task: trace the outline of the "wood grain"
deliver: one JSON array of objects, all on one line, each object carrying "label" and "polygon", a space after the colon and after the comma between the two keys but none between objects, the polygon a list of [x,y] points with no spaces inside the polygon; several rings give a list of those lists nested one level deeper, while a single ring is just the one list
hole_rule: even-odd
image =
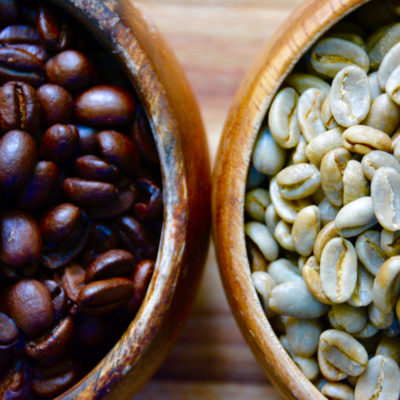
[{"label": "wood grain", "polygon": [[[302,0],[140,0],[136,2],[155,24],[172,47],[185,70],[198,100],[205,125],[211,154],[214,161],[223,125],[235,93],[246,72],[271,35],[292,10],[300,4]],[[142,399],[199,399],[210,400],[223,399],[282,400],[281,396],[271,385],[244,340],[233,318],[225,297],[218,273],[213,248],[208,255],[207,264],[195,305],[179,341],[175,344],[169,357],[155,376],[134,399]]]}]

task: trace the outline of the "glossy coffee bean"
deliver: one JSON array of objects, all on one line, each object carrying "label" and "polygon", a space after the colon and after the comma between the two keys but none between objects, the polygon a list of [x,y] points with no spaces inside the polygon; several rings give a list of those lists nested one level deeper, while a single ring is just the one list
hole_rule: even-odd
[{"label": "glossy coffee bean", "polygon": [[38,34],[34,27],[30,25],[19,24],[17,25],[10,25],[4,28],[0,32],[0,43],[4,46],[15,44],[40,44],[40,39]]},{"label": "glossy coffee bean", "polygon": [[97,153],[98,149],[97,136],[98,131],[95,128],[82,125],[77,125],[79,136],[78,153],[82,155],[89,154],[93,154]]},{"label": "glossy coffee bean", "polygon": [[40,230],[44,243],[54,246],[69,240],[76,230],[79,230],[82,222],[82,212],[79,207],[70,203],[64,203],[54,208],[44,215],[40,222]]},{"label": "glossy coffee bean", "polygon": [[34,88],[30,85],[26,83],[18,81],[5,83],[0,89],[0,127],[3,132],[5,132],[16,129],[26,130],[30,133],[35,133],[40,123],[41,117],[41,107]]},{"label": "glossy coffee bean", "polygon": [[63,319],[52,329],[41,336],[27,341],[25,345],[25,350],[29,356],[38,359],[42,359],[55,356],[64,352],[72,337],[73,329],[73,322],[72,317],[68,316]]},{"label": "glossy coffee bean", "polygon": [[68,90],[75,91],[84,89],[90,82],[93,71],[93,68],[90,61],[87,56],[82,53],[75,50],[67,50],[61,53],[48,60],[45,67],[46,68],[46,72],[50,82],[61,86]]},{"label": "glossy coffee bean", "polygon": [[95,126],[101,126],[108,127],[125,125],[133,121],[136,105],[131,95],[123,89],[112,85],[99,85],[88,90],[80,94],[75,101],[75,117],[80,123]]},{"label": "glossy coffee bean", "polygon": [[0,349],[3,350],[8,348],[12,346],[17,342],[19,335],[19,331],[14,321],[10,317],[5,314],[0,313]]},{"label": "glossy coffee bean", "polygon": [[67,28],[67,24],[62,20],[58,11],[53,9],[48,6],[40,5],[38,10],[37,21],[37,27],[39,35],[42,40],[50,50],[54,51],[58,51],[66,49],[70,45],[71,41],[71,37],[69,32]]},{"label": "glossy coffee bean", "polygon": [[50,294],[45,285],[37,280],[29,279],[31,280],[22,280],[13,285],[8,296],[8,301],[12,318],[21,330],[28,335],[35,336],[48,327],[53,323],[54,315],[54,311]]},{"label": "glossy coffee bean", "polygon": [[52,301],[56,320],[60,318],[62,314],[66,311],[67,305],[67,296],[64,289],[62,285],[53,280],[45,280],[43,283],[49,291],[51,296]]},{"label": "glossy coffee bean", "polygon": [[0,48],[0,82],[4,83],[10,80],[17,80],[28,83],[36,87],[43,83],[45,78],[45,72],[43,64],[36,56],[20,48],[12,47],[6,47],[4,48]]},{"label": "glossy coffee bean", "polygon": [[112,184],[103,182],[80,179],[81,178],[66,178],[63,183],[63,190],[70,200],[78,204],[83,206],[100,205],[109,203],[117,196],[117,188]]},{"label": "glossy coffee bean", "polygon": [[120,168],[131,176],[135,176],[137,174],[137,170],[140,163],[140,158],[138,149],[135,143],[126,136],[116,131],[110,130],[100,132],[97,136],[98,142],[101,153],[106,160]]},{"label": "glossy coffee bean", "polygon": [[56,124],[47,129],[41,141],[40,148],[40,154],[43,159],[60,163],[64,162],[73,155],[76,150],[79,143],[79,135],[78,130],[75,125]]},{"label": "glossy coffee bean", "polygon": [[135,291],[132,283],[129,279],[123,278],[114,278],[110,279],[88,283],[79,293],[77,301],[83,312],[91,314],[101,314],[110,312],[118,308],[128,301]]},{"label": "glossy coffee bean", "polygon": [[110,181],[116,179],[119,173],[119,171],[117,167],[93,155],[86,155],[76,159],[74,164],[75,170],[78,176],[85,179],[93,180],[106,181]]},{"label": "glossy coffee bean", "polygon": [[32,211],[42,206],[50,196],[57,183],[58,173],[59,170],[56,164],[51,161],[39,161],[36,165],[33,174],[17,196],[17,203],[20,208],[27,211]]},{"label": "glossy coffee bean", "polygon": [[37,89],[37,96],[42,107],[42,113],[44,122],[49,126],[59,123],[60,124],[66,124],[70,121],[73,110],[74,104],[72,97],[68,91],[61,86],[52,84],[44,84]]},{"label": "glossy coffee bean", "polygon": [[136,191],[127,189],[129,190],[120,191],[115,199],[109,203],[105,205],[100,206],[93,206],[88,210],[88,214],[94,219],[108,219],[120,216],[131,210],[137,197]]},{"label": "glossy coffee bean", "polygon": [[126,275],[133,271],[135,266],[135,260],[131,253],[121,249],[116,250],[111,250],[98,256],[89,266],[86,272],[86,282],[96,281],[99,280]]},{"label": "glossy coffee bean", "polygon": [[136,217],[141,221],[152,220],[156,219],[160,214],[162,210],[163,205],[162,196],[161,190],[155,183],[148,179],[140,179],[136,181],[136,187],[137,187],[139,196],[134,208]]},{"label": "glossy coffee bean", "polygon": [[136,265],[135,270],[132,276],[132,280],[134,288],[134,294],[126,305],[127,310],[133,315],[138,311],[141,305],[146,293],[149,284],[153,274],[155,265],[153,261],[149,260],[143,260]]},{"label": "glossy coffee bean", "polygon": [[25,268],[37,264],[40,258],[42,247],[42,242],[38,225],[36,221],[29,215],[18,211],[6,211],[0,219],[0,238],[1,242],[0,251],[0,260],[5,264],[13,268]]},{"label": "glossy coffee bean", "polygon": [[14,191],[22,187],[29,179],[33,173],[37,160],[37,154],[36,145],[32,137],[27,133],[23,131],[13,130],[4,135],[0,140],[0,185],[3,190],[9,190]]},{"label": "glossy coffee bean", "polygon": [[113,228],[107,224],[99,222],[93,225],[91,229],[89,241],[89,246],[94,249],[98,253],[102,253],[114,249],[119,248],[120,241],[118,236]]},{"label": "glossy coffee bean", "polygon": [[74,302],[76,302],[80,292],[83,288],[85,283],[85,277],[86,273],[84,269],[80,265],[76,264],[71,264],[66,267],[62,279],[62,285],[68,297]]},{"label": "glossy coffee bean", "polygon": [[24,51],[25,52],[30,54],[35,57],[43,64],[46,62],[49,57],[49,55],[45,48],[41,45],[35,44],[17,43],[19,44],[10,44],[6,46],[9,48],[13,48]]}]

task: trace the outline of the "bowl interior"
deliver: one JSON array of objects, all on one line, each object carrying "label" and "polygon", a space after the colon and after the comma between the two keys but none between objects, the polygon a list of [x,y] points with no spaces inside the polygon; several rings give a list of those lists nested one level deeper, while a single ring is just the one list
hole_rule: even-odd
[{"label": "bowl interior", "polygon": [[250,164],[253,147],[259,130],[266,116],[269,107],[274,96],[287,76],[310,47],[331,27],[368,0],[311,0],[305,2],[282,24],[269,41],[247,74],[236,95],[226,121],[219,149],[213,180],[212,206],[213,210],[213,235],[216,245],[220,272],[230,305],[243,334],[257,359],[271,381],[287,399],[326,399],[302,373],[283,348],[264,313],[251,280],[244,233],[244,200],[247,176]]}]

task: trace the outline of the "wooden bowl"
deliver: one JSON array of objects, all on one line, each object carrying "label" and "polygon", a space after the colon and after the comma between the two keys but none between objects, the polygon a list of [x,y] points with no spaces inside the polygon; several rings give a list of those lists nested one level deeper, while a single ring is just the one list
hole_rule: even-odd
[{"label": "wooden bowl", "polygon": [[151,376],[162,362],[181,329],[193,300],[200,278],[209,241],[210,204],[210,166],[204,129],[196,101],[183,72],[175,57],[156,29],[130,1],[64,0],[51,0],[75,17],[94,34],[107,49],[111,50],[121,63],[149,117],[160,157],[163,182],[164,204],[164,222],[155,271],[144,301],[137,315],[116,345],[92,371],[72,388],[58,398],[64,399],[88,399],[109,398],[121,400],[130,398]]},{"label": "wooden bowl", "polygon": [[318,38],[343,17],[369,0],[310,0],[304,2],[280,27],[271,38],[247,74],[235,97],[226,121],[220,144],[213,177],[212,200],[213,235],[220,272],[227,297],[236,320],[244,336],[258,361],[271,381],[286,399],[317,400],[326,399],[301,372],[283,348],[268,321],[261,306],[251,280],[249,263],[246,250],[244,228],[244,199],[247,175],[252,151],[258,131],[274,96],[284,80],[299,60]]}]

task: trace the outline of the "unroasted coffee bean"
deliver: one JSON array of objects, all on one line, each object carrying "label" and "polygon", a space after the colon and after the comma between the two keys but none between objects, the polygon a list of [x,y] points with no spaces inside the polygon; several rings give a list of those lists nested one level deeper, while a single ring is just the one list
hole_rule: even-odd
[{"label": "unroasted coffee bean", "polygon": [[79,136],[78,129],[73,125],[56,124],[52,126],[47,130],[42,138],[40,146],[40,155],[46,160],[62,163],[72,156],[76,149],[79,143]]},{"label": "unroasted coffee bean", "polygon": [[33,87],[26,83],[18,81],[5,83],[0,89],[0,127],[3,132],[17,129],[21,129],[31,133],[35,133],[39,125],[41,117],[41,107]]},{"label": "unroasted coffee bean", "polygon": [[116,131],[109,130],[100,132],[97,136],[100,150],[101,153],[106,160],[120,168],[131,176],[135,176],[140,162],[139,153],[136,145],[126,136]]},{"label": "unroasted coffee bean", "polygon": [[121,249],[119,250],[111,250],[98,256],[89,266],[86,272],[86,282],[105,279],[118,276],[122,276],[132,272],[135,266],[134,262],[135,262],[134,258],[131,253]]},{"label": "unroasted coffee bean", "polygon": [[82,307],[83,312],[91,314],[100,314],[107,313],[118,308],[128,301],[134,292],[134,288],[133,284],[129,279],[123,278],[114,278],[105,280],[93,282],[86,285],[80,292],[77,299],[79,306]]},{"label": "unroasted coffee bean", "polygon": [[28,335],[37,335],[43,330],[47,328],[52,324],[54,317],[54,311],[50,294],[46,287],[40,282],[36,280],[22,280],[13,285],[13,286],[8,294],[8,301],[12,318],[21,330]]},{"label": "unroasted coffee bean", "polygon": [[35,143],[32,137],[27,133],[23,131],[14,130],[9,132],[0,139],[0,185],[3,190],[9,190],[14,191],[22,187],[28,180],[32,174],[37,160],[37,152]]},{"label": "unroasted coffee bean", "polygon": [[48,126],[53,125],[58,123],[65,124],[69,122],[72,114],[74,105],[72,97],[68,91],[61,86],[52,84],[44,84],[37,89],[37,96],[42,108],[43,119]]},{"label": "unroasted coffee bean", "polygon": [[1,243],[0,250],[0,258],[3,263],[14,268],[22,268],[36,265],[39,261],[42,248],[42,240],[37,222],[30,215],[17,211],[8,211],[1,216],[0,223],[0,236]]},{"label": "unroasted coffee bean", "polygon": [[130,94],[121,88],[109,85],[101,85],[90,89],[79,95],[75,102],[75,116],[81,123],[96,126],[114,126],[124,125],[132,121],[136,106]]},{"label": "unroasted coffee bean", "polygon": [[51,58],[46,64],[46,72],[49,78],[50,82],[63,87],[68,90],[74,91],[83,89],[89,84],[93,70],[93,68],[88,58],[83,54],[74,50],[67,50]]},{"label": "unroasted coffee bean", "polygon": [[56,164],[50,161],[39,161],[34,170],[33,174],[18,195],[18,206],[27,211],[35,210],[43,205],[50,196],[57,182],[58,174],[59,169]]}]

